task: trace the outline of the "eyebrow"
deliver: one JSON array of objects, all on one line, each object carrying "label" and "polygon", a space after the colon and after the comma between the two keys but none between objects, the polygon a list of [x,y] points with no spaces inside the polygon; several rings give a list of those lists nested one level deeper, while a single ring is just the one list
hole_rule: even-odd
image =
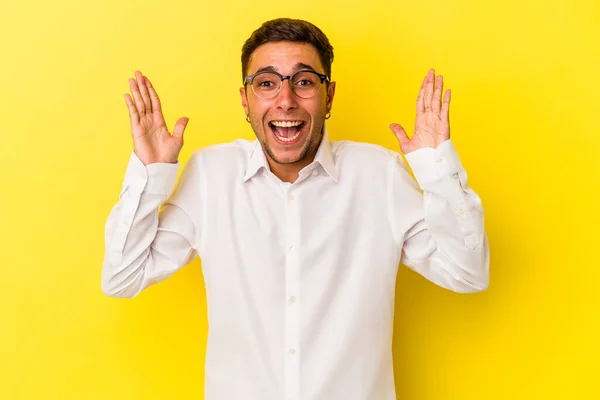
[{"label": "eyebrow", "polygon": [[[295,64],[293,68],[294,71],[306,69],[311,70],[317,72],[312,66],[300,62],[296,64]],[[277,72],[274,66],[270,65],[261,68],[256,71],[255,74],[261,72]]]}]

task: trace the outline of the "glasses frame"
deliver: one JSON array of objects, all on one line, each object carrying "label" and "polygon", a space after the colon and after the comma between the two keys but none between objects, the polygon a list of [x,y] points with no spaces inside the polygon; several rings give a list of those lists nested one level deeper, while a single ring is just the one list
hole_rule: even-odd
[{"label": "glasses frame", "polygon": [[[278,73],[274,71],[260,71],[254,74],[247,76],[244,81],[244,86],[248,83],[251,87],[256,96],[262,99],[271,99],[277,97],[281,91],[283,84],[285,80],[293,81],[293,77],[300,73],[307,72],[313,73],[319,77],[321,86],[325,82],[330,83],[329,79],[326,74],[322,74],[310,69],[302,69],[304,70],[299,70],[290,75],[285,76]],[[273,74],[279,77],[280,81],[280,85],[278,91],[271,97],[262,97],[257,94],[252,83],[255,77],[267,73]],[[292,84],[292,90],[295,95],[301,98],[305,99],[309,99],[315,97],[319,91],[315,92],[314,96],[308,97],[303,97],[298,95],[294,89]]]}]

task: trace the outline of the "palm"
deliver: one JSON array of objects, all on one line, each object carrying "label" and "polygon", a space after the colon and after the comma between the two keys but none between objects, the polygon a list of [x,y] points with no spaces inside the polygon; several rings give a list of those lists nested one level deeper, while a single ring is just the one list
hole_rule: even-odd
[{"label": "palm", "polygon": [[180,138],[172,136],[168,130],[164,121],[162,114],[154,111],[151,115],[147,114],[140,118],[138,123],[132,123],[132,135],[136,154],[144,154],[155,160],[162,160],[162,162],[173,162],[168,160],[172,155],[178,154],[183,144]]},{"label": "palm", "polygon": [[142,117],[139,120],[136,124],[132,124],[132,128],[134,136],[134,138],[145,138],[149,140],[155,138],[164,132],[168,133],[164,119],[162,114],[155,112],[151,114],[146,114]]},{"label": "palm", "polygon": [[166,163],[176,163],[183,144],[183,133],[188,121],[185,117],[178,120],[172,135],[167,129],[161,108],[160,100],[149,80],[138,72],[136,74],[137,82],[130,78],[130,86],[135,103],[128,94],[124,96],[130,112],[131,129],[135,152],[142,162],[146,165],[159,162]]},{"label": "palm", "polygon": [[402,152],[406,154],[419,149],[428,147],[432,148],[436,148],[450,137],[449,116],[450,90],[446,92],[442,101],[442,96],[443,80],[442,76],[435,77],[435,72],[431,69],[422,84],[417,101],[416,113],[415,130],[414,135],[409,139],[404,130],[399,124],[392,124],[391,128],[398,138]]}]

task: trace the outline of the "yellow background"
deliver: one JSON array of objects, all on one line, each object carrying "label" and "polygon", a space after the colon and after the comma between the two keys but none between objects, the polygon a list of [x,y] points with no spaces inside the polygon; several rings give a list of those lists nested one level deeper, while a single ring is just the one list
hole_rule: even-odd
[{"label": "yellow background", "polygon": [[473,187],[483,199],[491,248],[491,287],[481,294],[459,295],[439,288],[403,267],[398,275],[394,348],[398,399],[598,399],[600,295],[596,293],[600,276],[599,247],[600,119],[600,3],[593,0],[561,2],[511,0],[491,2],[469,0],[289,2],[111,1],[3,1],[0,13],[0,178],[2,218],[0,224],[0,399],[202,399],[205,346],[207,327],[204,285],[198,260],[134,300],[107,299],[100,290],[104,221],[117,199],[131,147],[128,116],[123,96],[128,90],[127,80],[138,68],[151,78],[162,99],[169,127],[181,116],[191,117],[181,158],[184,164],[196,147],[253,136],[239,101],[241,45],[264,20],[282,16],[305,18],[322,27],[336,49],[332,77],[339,83],[329,127],[333,138],[374,142],[396,150],[399,146],[387,125],[396,121],[413,131],[414,103],[421,80],[433,66],[452,90],[451,131]]}]

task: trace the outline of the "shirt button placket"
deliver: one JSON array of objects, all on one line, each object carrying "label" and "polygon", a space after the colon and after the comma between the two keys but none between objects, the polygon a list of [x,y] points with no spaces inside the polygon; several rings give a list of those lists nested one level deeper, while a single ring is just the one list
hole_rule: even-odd
[{"label": "shirt button placket", "polygon": [[299,292],[300,252],[301,245],[300,240],[300,220],[297,194],[286,189],[285,198],[286,205],[285,268],[286,290],[285,317],[285,348],[282,350],[285,351],[285,398],[291,400],[300,400],[299,386],[300,358],[301,350],[299,346],[299,316],[298,312]]}]

